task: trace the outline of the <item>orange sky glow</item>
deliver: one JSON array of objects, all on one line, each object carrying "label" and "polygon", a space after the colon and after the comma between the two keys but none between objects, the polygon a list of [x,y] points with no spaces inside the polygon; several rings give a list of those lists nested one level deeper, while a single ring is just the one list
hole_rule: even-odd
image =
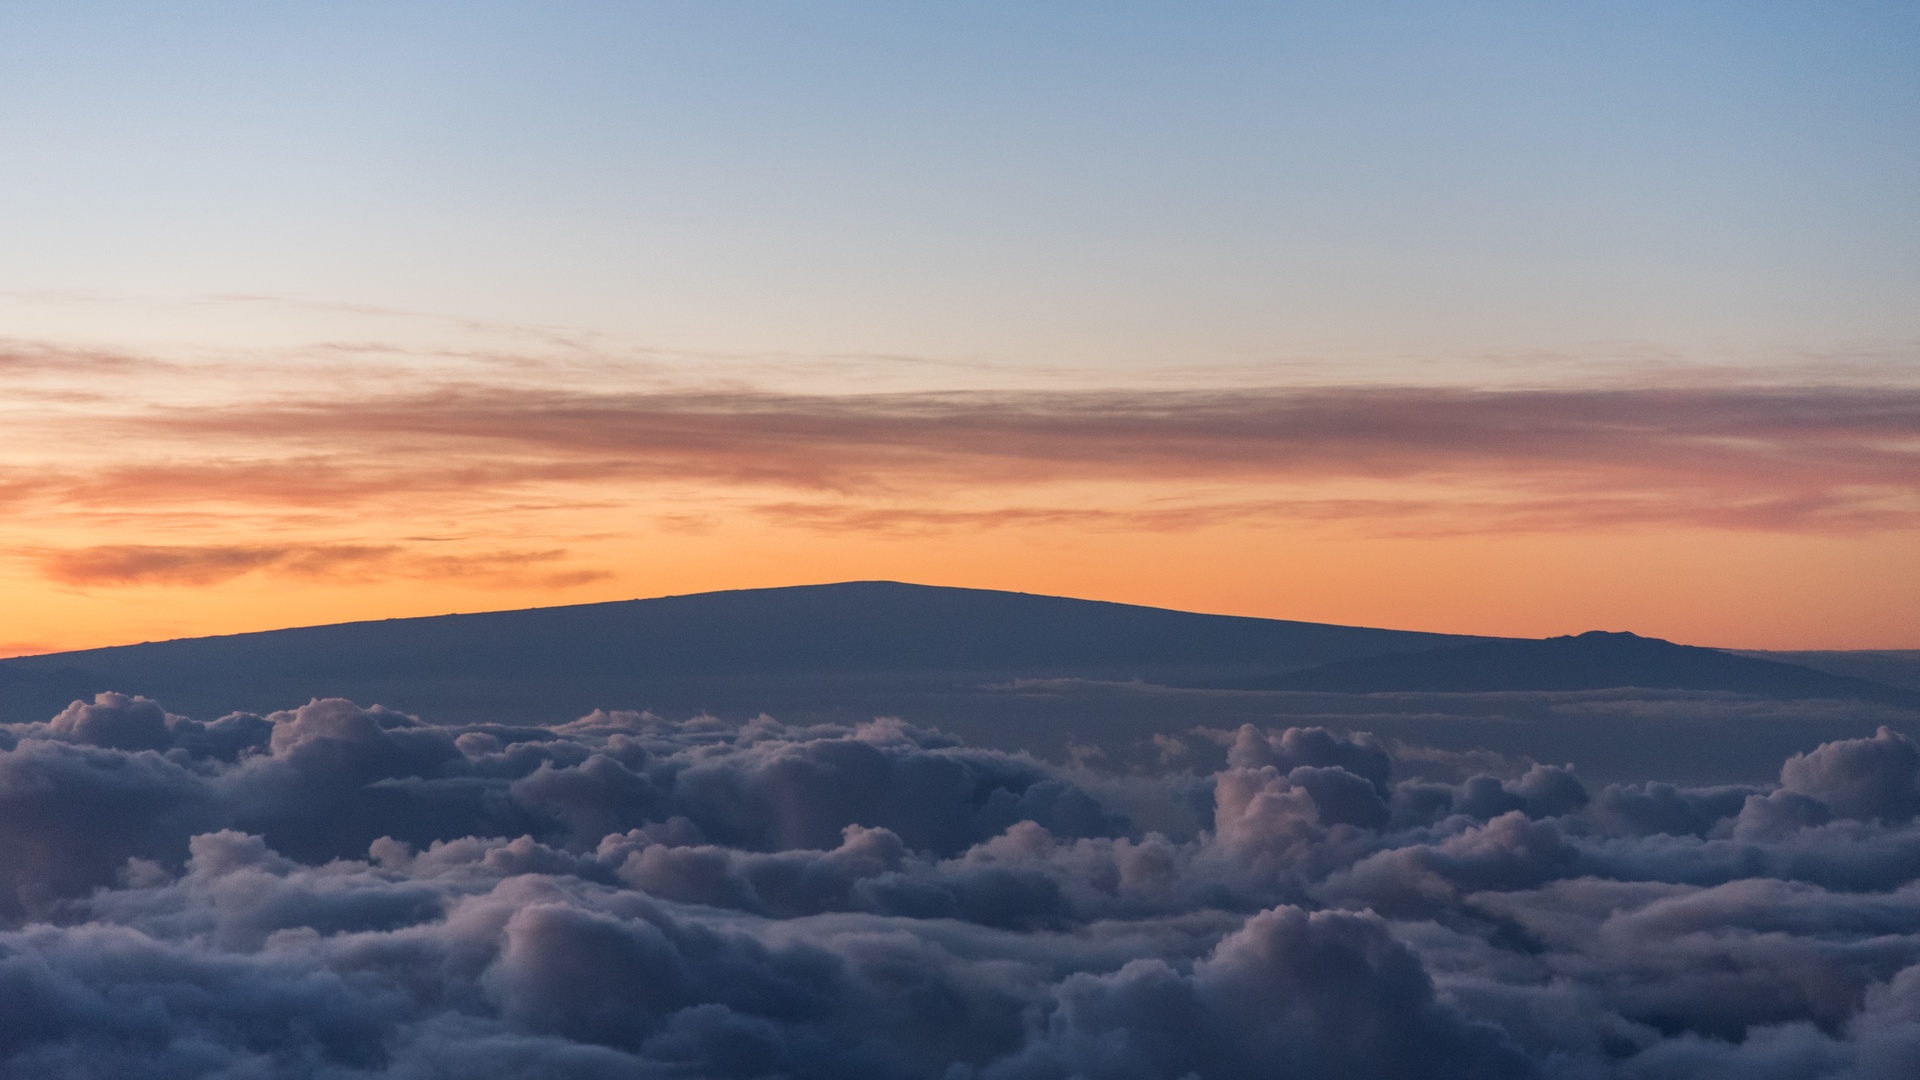
[{"label": "orange sky glow", "polygon": [[1920,388],[1880,370],[1812,382],[1789,371],[1584,377],[1532,383],[1303,380],[1090,386],[1072,379],[998,387],[771,370],[712,372],[588,350],[451,350],[402,358],[365,343],[292,352],[177,353],[15,341],[0,356],[7,403],[0,445],[1,652],[13,654],[309,624],[864,578],[1024,590],[1217,612],[1442,631],[1532,635],[1619,628],[1699,643],[1758,648],[1920,648]]}]

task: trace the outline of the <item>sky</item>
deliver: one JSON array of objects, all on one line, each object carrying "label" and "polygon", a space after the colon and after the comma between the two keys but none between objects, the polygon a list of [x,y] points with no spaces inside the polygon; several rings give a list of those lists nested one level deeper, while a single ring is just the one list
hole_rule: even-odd
[{"label": "sky", "polygon": [[1920,66],[1920,11],[1906,4],[714,3],[8,4],[0,21],[0,655],[329,622],[863,578],[1025,590],[1230,613],[1454,632],[1539,635],[1622,628],[1696,643],[1757,648],[1920,648]]}]

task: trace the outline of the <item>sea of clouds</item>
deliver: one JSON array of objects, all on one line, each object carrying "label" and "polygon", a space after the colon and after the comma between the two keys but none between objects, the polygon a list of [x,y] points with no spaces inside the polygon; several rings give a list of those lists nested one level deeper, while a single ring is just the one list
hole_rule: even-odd
[{"label": "sea of clouds", "polygon": [[1829,743],[1783,763],[1777,785],[1687,788],[1658,783],[1589,787],[1571,769],[1414,749],[1320,729],[1201,731],[1163,740],[1159,768],[1063,764],[977,747],[892,719],[846,728],[597,713],[559,728],[447,725],[336,699],[200,723],[143,698],[104,694],[41,723],[0,727],[0,1075],[11,1077],[932,1077],[944,1080],[1108,1080],[1257,1077],[1864,1078],[1920,1074],[1920,745],[1897,733]]}]

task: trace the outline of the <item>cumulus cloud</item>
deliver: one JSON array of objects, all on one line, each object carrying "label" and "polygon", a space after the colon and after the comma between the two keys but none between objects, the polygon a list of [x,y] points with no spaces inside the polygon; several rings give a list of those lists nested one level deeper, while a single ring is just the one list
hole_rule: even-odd
[{"label": "cumulus cloud", "polygon": [[[1914,744],[1893,731],[1827,744],[1783,763],[1778,784],[1697,789],[1653,782],[1591,788],[1569,768],[1431,751],[1317,728],[1223,732],[1224,766],[1196,773],[1190,753],[1101,775],[1097,759],[1061,764],[974,746],[897,720],[811,727],[600,712],[554,728],[450,723],[332,698],[265,715],[191,719],[144,698],[106,693],[0,736],[0,1075],[483,1077],[939,1077],[949,1080],[1278,1076],[1632,1078],[1728,1075],[1837,1080],[1907,1074],[1920,1064],[1920,852]],[[1120,807],[1192,796],[1209,796],[1193,827],[1156,833],[1129,821]],[[1442,757],[1459,772],[1446,782],[1403,775]]]},{"label": "cumulus cloud", "polygon": [[1814,798],[1843,817],[1908,821],[1920,810],[1920,745],[1883,725],[1873,738],[1832,742],[1788,760],[1781,771],[1782,790]]}]

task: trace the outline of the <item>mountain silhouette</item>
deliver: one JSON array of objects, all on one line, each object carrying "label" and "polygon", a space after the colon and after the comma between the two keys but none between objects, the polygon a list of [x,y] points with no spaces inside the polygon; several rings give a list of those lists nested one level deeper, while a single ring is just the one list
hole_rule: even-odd
[{"label": "mountain silhouette", "polygon": [[[1212,753],[1206,732],[1321,724],[1460,750],[1486,750],[1578,765],[1589,779],[1689,778],[1698,782],[1765,781],[1784,756],[1889,723],[1920,736],[1920,694],[1836,673],[1620,633],[1539,640],[1479,638],[1204,614],[1027,594],[875,582],[853,582],[500,612],[374,621],[150,643],[0,661],[0,722],[46,721],[72,701],[107,690],[153,697],[172,711],[205,720],[238,710],[263,713],[334,695],[387,706],[439,722],[525,727],[568,722],[597,708],[647,710],[674,721],[706,713],[736,720],[766,713],[787,724],[858,723],[892,715],[987,746],[1048,756],[1095,752],[1156,769],[1160,752]],[[1660,709],[1625,708],[1596,723],[1559,713],[1550,693],[1534,698],[1480,692],[1594,690],[1629,686],[1808,700],[1787,719],[1755,725],[1742,708],[1677,725]]]},{"label": "mountain silhouette", "polygon": [[1407,692],[1573,691],[1621,688],[1721,691],[1784,698],[1852,698],[1908,705],[1920,704],[1920,694],[1871,681],[1623,632],[1594,631],[1546,639],[1488,639],[1408,654],[1351,658],[1244,682],[1243,688],[1350,693]]},{"label": "mountain silhouette", "polygon": [[446,705],[505,720],[529,709],[563,712],[606,704],[733,700],[752,687],[978,682],[982,680],[1068,678],[1220,685],[1281,670],[1474,640],[1456,636],[1207,614],[1019,593],[872,581],[709,593],[597,604],[362,622],[131,645],[0,661],[0,707],[6,720],[41,719],[73,698],[106,689],[150,695],[196,715],[286,707],[314,696],[344,696],[428,711]]}]

